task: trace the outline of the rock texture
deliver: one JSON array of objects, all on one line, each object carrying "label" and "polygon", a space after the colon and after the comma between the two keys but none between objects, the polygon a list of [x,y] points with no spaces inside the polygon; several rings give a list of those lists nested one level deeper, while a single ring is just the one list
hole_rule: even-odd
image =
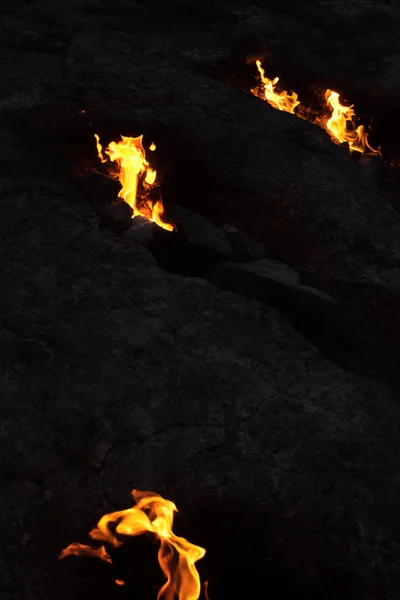
[{"label": "rock texture", "polygon": [[[324,41],[324,23],[337,16],[351,42],[355,12],[340,13],[341,4],[270,2],[270,9],[213,2],[160,1],[10,2],[1,3],[0,158],[0,242],[1,246],[0,345],[0,468],[2,552],[0,586],[3,600],[134,597],[136,577],[125,589],[115,588],[108,566],[78,559],[57,562],[58,551],[74,540],[81,540],[104,512],[129,506],[131,488],[153,489],[176,501],[180,510],[178,532],[208,549],[201,571],[210,583],[210,599],[248,594],[249,582],[272,597],[395,600],[399,599],[400,407],[366,360],[360,368],[369,380],[331,363],[295,329],[279,308],[219,289],[201,279],[165,272],[138,238],[119,237],[100,228],[98,218],[84,197],[79,182],[97,164],[93,132],[103,139],[139,133],[156,142],[165,204],[178,203],[207,217],[214,224],[230,223],[271,247],[271,260],[282,260],[302,273],[302,286],[319,286],[355,311],[365,338],[355,338],[367,355],[369,334],[386,364],[397,361],[398,291],[395,284],[400,255],[400,216],[348,155],[311,124],[279,112],[207,75],[199,66],[230,50],[247,19],[261,19],[285,58],[295,30],[302,41],[295,52],[299,60],[313,61]],[[379,61],[392,57],[382,89],[398,94],[392,34],[375,19],[374,39],[364,43],[380,50]],[[338,59],[323,66],[363,77],[350,44],[345,52],[337,41]],[[381,3],[379,12],[396,14],[396,7]],[[313,34],[309,35],[309,17],[314,9]],[[157,594],[150,580],[147,597]]]}]

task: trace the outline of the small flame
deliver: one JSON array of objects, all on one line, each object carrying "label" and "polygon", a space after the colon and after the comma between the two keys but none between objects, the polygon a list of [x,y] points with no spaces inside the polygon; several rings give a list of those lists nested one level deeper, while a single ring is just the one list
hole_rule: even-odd
[{"label": "small flame", "polygon": [[[156,493],[133,490],[132,494],[136,505],[129,509],[104,515],[89,535],[92,539],[108,543],[117,548],[122,545],[121,536],[136,536],[146,532],[151,532],[161,541],[158,553],[158,561],[166,579],[157,596],[158,600],[191,600],[198,600],[201,589],[200,576],[194,564],[205,555],[205,549],[188,542],[185,538],[176,536],[172,530],[174,515],[177,509],[174,503],[161,497]],[[111,559],[104,546],[95,547],[73,543],[61,552],[59,559],[71,555],[95,556],[111,564]],[[123,580],[114,580],[119,585],[124,585]],[[178,560],[172,560],[177,554]]]},{"label": "small flame", "polygon": [[156,148],[156,146],[154,142],[153,141],[150,145],[149,149],[152,151],[154,151]]},{"label": "small flame", "polygon": [[97,557],[106,562],[112,562],[110,557],[106,551],[105,547],[103,546],[96,548],[87,545],[83,545],[78,543],[72,543],[65,549],[60,554],[59,558],[63,558],[69,555],[74,555],[79,556],[84,555],[88,556]]},{"label": "small flame", "polygon": [[[118,178],[123,187],[120,193],[121,198],[133,208],[133,218],[137,216],[142,216],[147,218],[166,230],[171,231],[175,228],[173,225],[163,220],[164,209],[161,200],[153,201],[149,199],[143,203],[138,201],[138,188],[140,183],[143,183],[143,187],[148,189],[155,184],[156,176],[156,171],[152,169],[146,159],[145,152],[142,143],[143,135],[136,138],[121,136],[121,141],[117,142],[110,142],[105,151],[111,161],[116,161],[119,168]],[[98,155],[101,161],[105,162],[103,151],[98,135],[94,134],[96,141]]]},{"label": "small flame", "polygon": [[[272,81],[265,76],[265,72],[261,65],[260,59],[256,63],[261,79],[263,86],[263,97],[271,106],[278,110],[294,114],[296,108],[300,103],[298,96],[294,91],[284,91],[277,92],[275,89],[280,77],[275,77]],[[251,91],[255,93],[256,89]]]},{"label": "small flame", "polygon": [[99,136],[96,134],[94,134],[95,139],[96,141],[96,145],[98,156],[103,164],[104,163],[108,160],[104,157],[102,150],[102,145],[101,147]]},{"label": "small flame", "polygon": [[347,107],[341,105],[338,93],[328,89],[325,93],[325,97],[328,104],[332,109],[332,114],[325,124],[325,127],[337,141],[341,143],[346,142],[348,143],[350,150],[362,153],[368,150],[379,155],[379,150],[372,149],[368,141],[368,134],[366,133],[363,125],[356,127],[353,124],[355,113],[352,105]]},{"label": "small flame", "polygon": [[208,581],[205,581],[203,585],[203,593],[205,600],[209,600],[208,587]]}]

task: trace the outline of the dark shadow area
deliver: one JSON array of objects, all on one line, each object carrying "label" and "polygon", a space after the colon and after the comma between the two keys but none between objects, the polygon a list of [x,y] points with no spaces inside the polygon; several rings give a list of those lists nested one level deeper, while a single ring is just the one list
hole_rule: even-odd
[{"label": "dark shadow area", "polygon": [[184,234],[179,229],[175,232],[160,232],[154,241],[148,244],[148,248],[156,258],[159,266],[165,270],[184,276],[195,277],[200,277],[205,275],[209,269],[221,261],[221,256],[217,253],[205,248],[195,247],[188,242]]},{"label": "dark shadow area", "polygon": [[120,592],[122,597],[132,600],[154,600],[165,581],[160,567],[158,563],[157,554],[159,546],[158,540],[152,534],[143,535],[132,538],[125,538],[122,546],[118,549],[111,552],[113,563],[112,569],[114,579],[125,581],[124,585],[120,586]]},{"label": "dark shadow area", "polygon": [[[323,598],[329,600],[344,599],[361,600],[365,595],[356,577],[320,562],[312,551],[308,539],[297,539],[288,519],[285,529],[280,530],[267,513],[252,514],[245,506],[238,505],[235,501],[221,503],[213,500],[205,506],[198,507],[190,529],[191,540],[207,549],[207,553],[203,560],[198,563],[202,580],[208,580],[210,600],[224,598],[262,597],[267,594],[271,598],[294,598],[315,600]],[[177,533],[181,527],[177,520]]]}]

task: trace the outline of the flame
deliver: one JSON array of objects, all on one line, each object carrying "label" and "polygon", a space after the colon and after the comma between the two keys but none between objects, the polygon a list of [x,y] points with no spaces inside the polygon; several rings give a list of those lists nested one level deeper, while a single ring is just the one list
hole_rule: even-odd
[{"label": "flame", "polygon": [[99,136],[96,134],[94,134],[94,135],[96,142],[96,146],[98,154],[98,156],[103,164],[104,163],[108,160],[106,158],[105,160],[102,150],[102,145],[101,147]]},{"label": "flame", "polygon": [[209,600],[208,589],[208,581],[205,581],[203,585],[203,593],[205,600]]},{"label": "flame", "polygon": [[[132,508],[104,515],[99,521],[97,525],[90,533],[90,537],[95,540],[108,543],[116,548],[122,545],[121,536],[136,536],[146,532],[153,533],[160,541],[158,560],[166,579],[157,596],[158,600],[190,600],[197,600],[200,595],[201,587],[199,574],[194,564],[205,555],[205,549],[188,542],[185,538],[176,536],[172,530],[174,515],[177,509],[174,503],[161,497],[157,493],[133,490],[132,495],[136,503]],[[98,557],[107,562],[112,563],[111,559],[104,545],[95,547],[73,543],[62,551],[59,558],[63,558],[70,555],[81,555]],[[118,585],[125,585],[121,579],[115,580]]]},{"label": "flame", "polygon": [[355,128],[353,124],[355,113],[352,105],[347,107],[341,105],[338,93],[328,89],[325,93],[325,97],[328,104],[332,109],[332,115],[325,124],[325,127],[337,141],[341,143],[346,142],[348,143],[350,150],[362,153],[368,150],[378,154],[379,150],[372,149],[368,141],[368,134],[366,133],[363,124]]},{"label": "flame", "polygon": [[[164,209],[161,199],[154,202],[151,199],[144,202],[138,202],[138,192],[139,184],[143,183],[144,190],[147,190],[155,184],[156,176],[156,171],[152,169],[146,159],[145,152],[142,143],[143,135],[136,138],[121,136],[121,141],[117,142],[110,142],[105,151],[111,161],[117,162],[119,169],[118,177],[122,187],[120,194],[123,200],[131,206],[133,210],[133,218],[137,216],[142,216],[154,222],[161,227],[169,231],[174,229],[173,225],[163,220]],[[94,134],[96,141],[98,155],[101,161],[105,162],[103,151],[98,135]],[[156,146],[152,143],[154,150]]]},{"label": "flame", "polygon": [[[321,127],[328,131],[336,141],[348,143],[350,150],[357,151],[361,153],[369,151],[375,154],[380,154],[380,147],[376,150],[370,146],[367,134],[363,125],[355,127],[353,121],[355,114],[353,106],[346,107],[341,105],[339,99],[339,94],[328,89],[325,93],[325,98],[327,103],[332,110],[332,113],[329,119],[322,121],[320,120],[316,121]],[[257,60],[256,64],[261,77],[263,88],[261,94],[259,88],[254,88],[250,91],[256,96],[261,97],[277,110],[288,112],[294,114],[296,109],[300,104],[297,93],[290,91],[276,91],[276,85],[279,80],[279,76],[272,80],[267,78],[259,60]],[[304,110],[296,115],[302,118],[306,118],[306,114]]]},{"label": "flame", "polygon": [[149,149],[152,151],[154,151],[156,148],[156,146],[153,141],[150,145]]},{"label": "flame", "polygon": [[[260,59],[256,63],[261,79],[263,86],[263,97],[271,106],[279,110],[294,114],[296,108],[300,103],[298,96],[294,91],[284,91],[277,92],[275,89],[280,77],[275,77],[272,81],[265,76],[265,72],[261,65]],[[255,93],[256,89],[251,91]]]}]

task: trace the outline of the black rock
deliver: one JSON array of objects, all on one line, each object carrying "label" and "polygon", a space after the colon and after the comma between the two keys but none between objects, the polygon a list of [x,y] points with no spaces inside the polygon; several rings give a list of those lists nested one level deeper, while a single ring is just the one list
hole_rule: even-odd
[{"label": "black rock", "polygon": [[128,204],[121,200],[118,199],[111,202],[101,202],[93,203],[93,207],[101,222],[105,227],[115,233],[121,233],[131,227],[133,210]]},{"label": "black rock", "polygon": [[269,302],[269,291],[273,291],[277,288],[283,287],[290,290],[299,286],[300,278],[296,271],[280,262],[270,259],[266,259],[244,263],[239,263],[226,261],[217,265],[207,272],[206,277],[216,285],[222,289],[227,289],[244,295],[250,298],[265,302]]},{"label": "black rock", "polygon": [[82,186],[86,196],[103,225],[114,233],[120,233],[130,228],[133,211],[130,206],[117,196],[122,187],[119,181],[97,171],[92,171],[82,182]]},{"label": "black rock", "polygon": [[270,57],[270,52],[267,46],[263,40],[255,34],[250,33],[238,39],[232,46],[231,51],[231,58],[238,62],[250,65],[255,64],[257,60],[264,62]]},{"label": "black rock", "polygon": [[[400,294],[377,283],[372,267],[399,268],[400,217],[366,180],[361,168],[333,142],[330,153],[282,134],[289,128],[310,133],[315,126],[245,94],[182,59],[180,50],[218,53],[249,28],[252,14],[283,70],[265,61],[266,72],[303,98],[310,82],[339,90],[361,116],[352,88],[375,95],[370,114],[386,111],[389,91],[397,111],[400,80],[395,58],[399,48],[395,6],[383,5],[378,15],[369,2],[252,2],[220,0],[141,0],[111,4],[98,1],[32,3],[2,0],[2,49],[0,165],[1,317],[0,527],[2,534],[2,600],[80,600],[148,596],[130,584],[116,589],[108,564],[74,557],[57,563],[58,552],[72,541],[87,542],[87,531],[104,513],[132,506],[130,488],[153,490],[178,504],[177,532],[208,551],[198,568],[210,570],[210,598],[245,598],[251,581],[257,594],[286,599],[396,600],[400,599],[399,530],[400,407],[381,382],[391,381],[391,391],[399,397]],[[174,170],[178,184],[169,198],[221,223],[232,222],[255,239],[265,240],[282,262],[308,269],[306,283],[331,292],[340,302],[327,301],[301,288],[264,278],[262,288],[273,307],[198,281],[160,269],[143,245],[122,245],[115,235],[102,235],[93,209],[74,194],[74,182],[66,154],[94,160],[93,134],[97,131],[103,140],[143,134],[157,144],[160,180]],[[382,345],[338,343],[332,359],[332,334],[343,332],[340,309],[349,302],[363,335],[370,321],[387,330]],[[50,102],[66,101],[89,116],[85,133],[69,119],[52,129],[70,111],[58,110],[45,127],[37,118],[34,139],[24,117],[28,109]],[[165,232],[160,258],[177,239],[175,260],[204,268],[205,247],[191,245],[183,232]],[[30,51],[21,36],[41,36],[44,28],[65,33],[70,42],[62,52]],[[249,72],[249,88],[257,82],[257,68],[230,60],[236,69]],[[255,289],[256,274],[243,271],[235,275],[239,284],[246,276]],[[58,143],[57,152],[40,138],[43,130]],[[144,551],[131,572],[146,568]],[[159,583],[143,574],[139,587]],[[365,374],[354,376],[355,362]],[[104,199],[114,202],[118,192]]]},{"label": "black rock", "polygon": [[121,236],[121,240],[128,245],[138,243],[147,247],[156,239],[157,235],[161,235],[160,227],[154,222],[150,221],[146,217],[137,216],[131,220],[131,224],[130,228],[123,232]]},{"label": "black rock", "polygon": [[92,171],[87,177],[82,180],[82,186],[87,199],[93,204],[110,202],[117,199],[122,186],[118,180],[103,174],[97,171]]},{"label": "black rock", "polygon": [[[300,284],[300,277],[294,269],[275,260],[269,259],[261,260],[243,263],[235,263],[226,261],[220,263],[207,272],[206,277],[221,289],[228,289],[254,299],[271,301],[277,308],[281,308],[286,313],[291,311],[286,302],[286,298],[291,299],[297,310],[301,309],[314,311],[329,304],[336,304],[337,300],[332,296],[318,289]],[[279,305],[279,300],[283,300],[281,307]]]},{"label": "black rock", "polygon": [[212,224],[209,220],[202,216],[193,212],[186,208],[181,206],[176,205],[170,208],[170,215],[177,228],[177,232],[186,239],[191,246],[213,252],[226,259],[233,259],[233,253],[225,230]]},{"label": "black rock", "polygon": [[250,261],[262,259],[268,257],[269,253],[268,245],[257,242],[241,231],[230,225],[225,225],[224,228],[233,253],[233,257],[235,261]]},{"label": "black rock", "polygon": [[383,177],[383,173],[385,165],[381,156],[377,154],[371,153],[363,153],[358,160],[358,164],[365,174],[366,178],[370,183],[379,184]]}]

